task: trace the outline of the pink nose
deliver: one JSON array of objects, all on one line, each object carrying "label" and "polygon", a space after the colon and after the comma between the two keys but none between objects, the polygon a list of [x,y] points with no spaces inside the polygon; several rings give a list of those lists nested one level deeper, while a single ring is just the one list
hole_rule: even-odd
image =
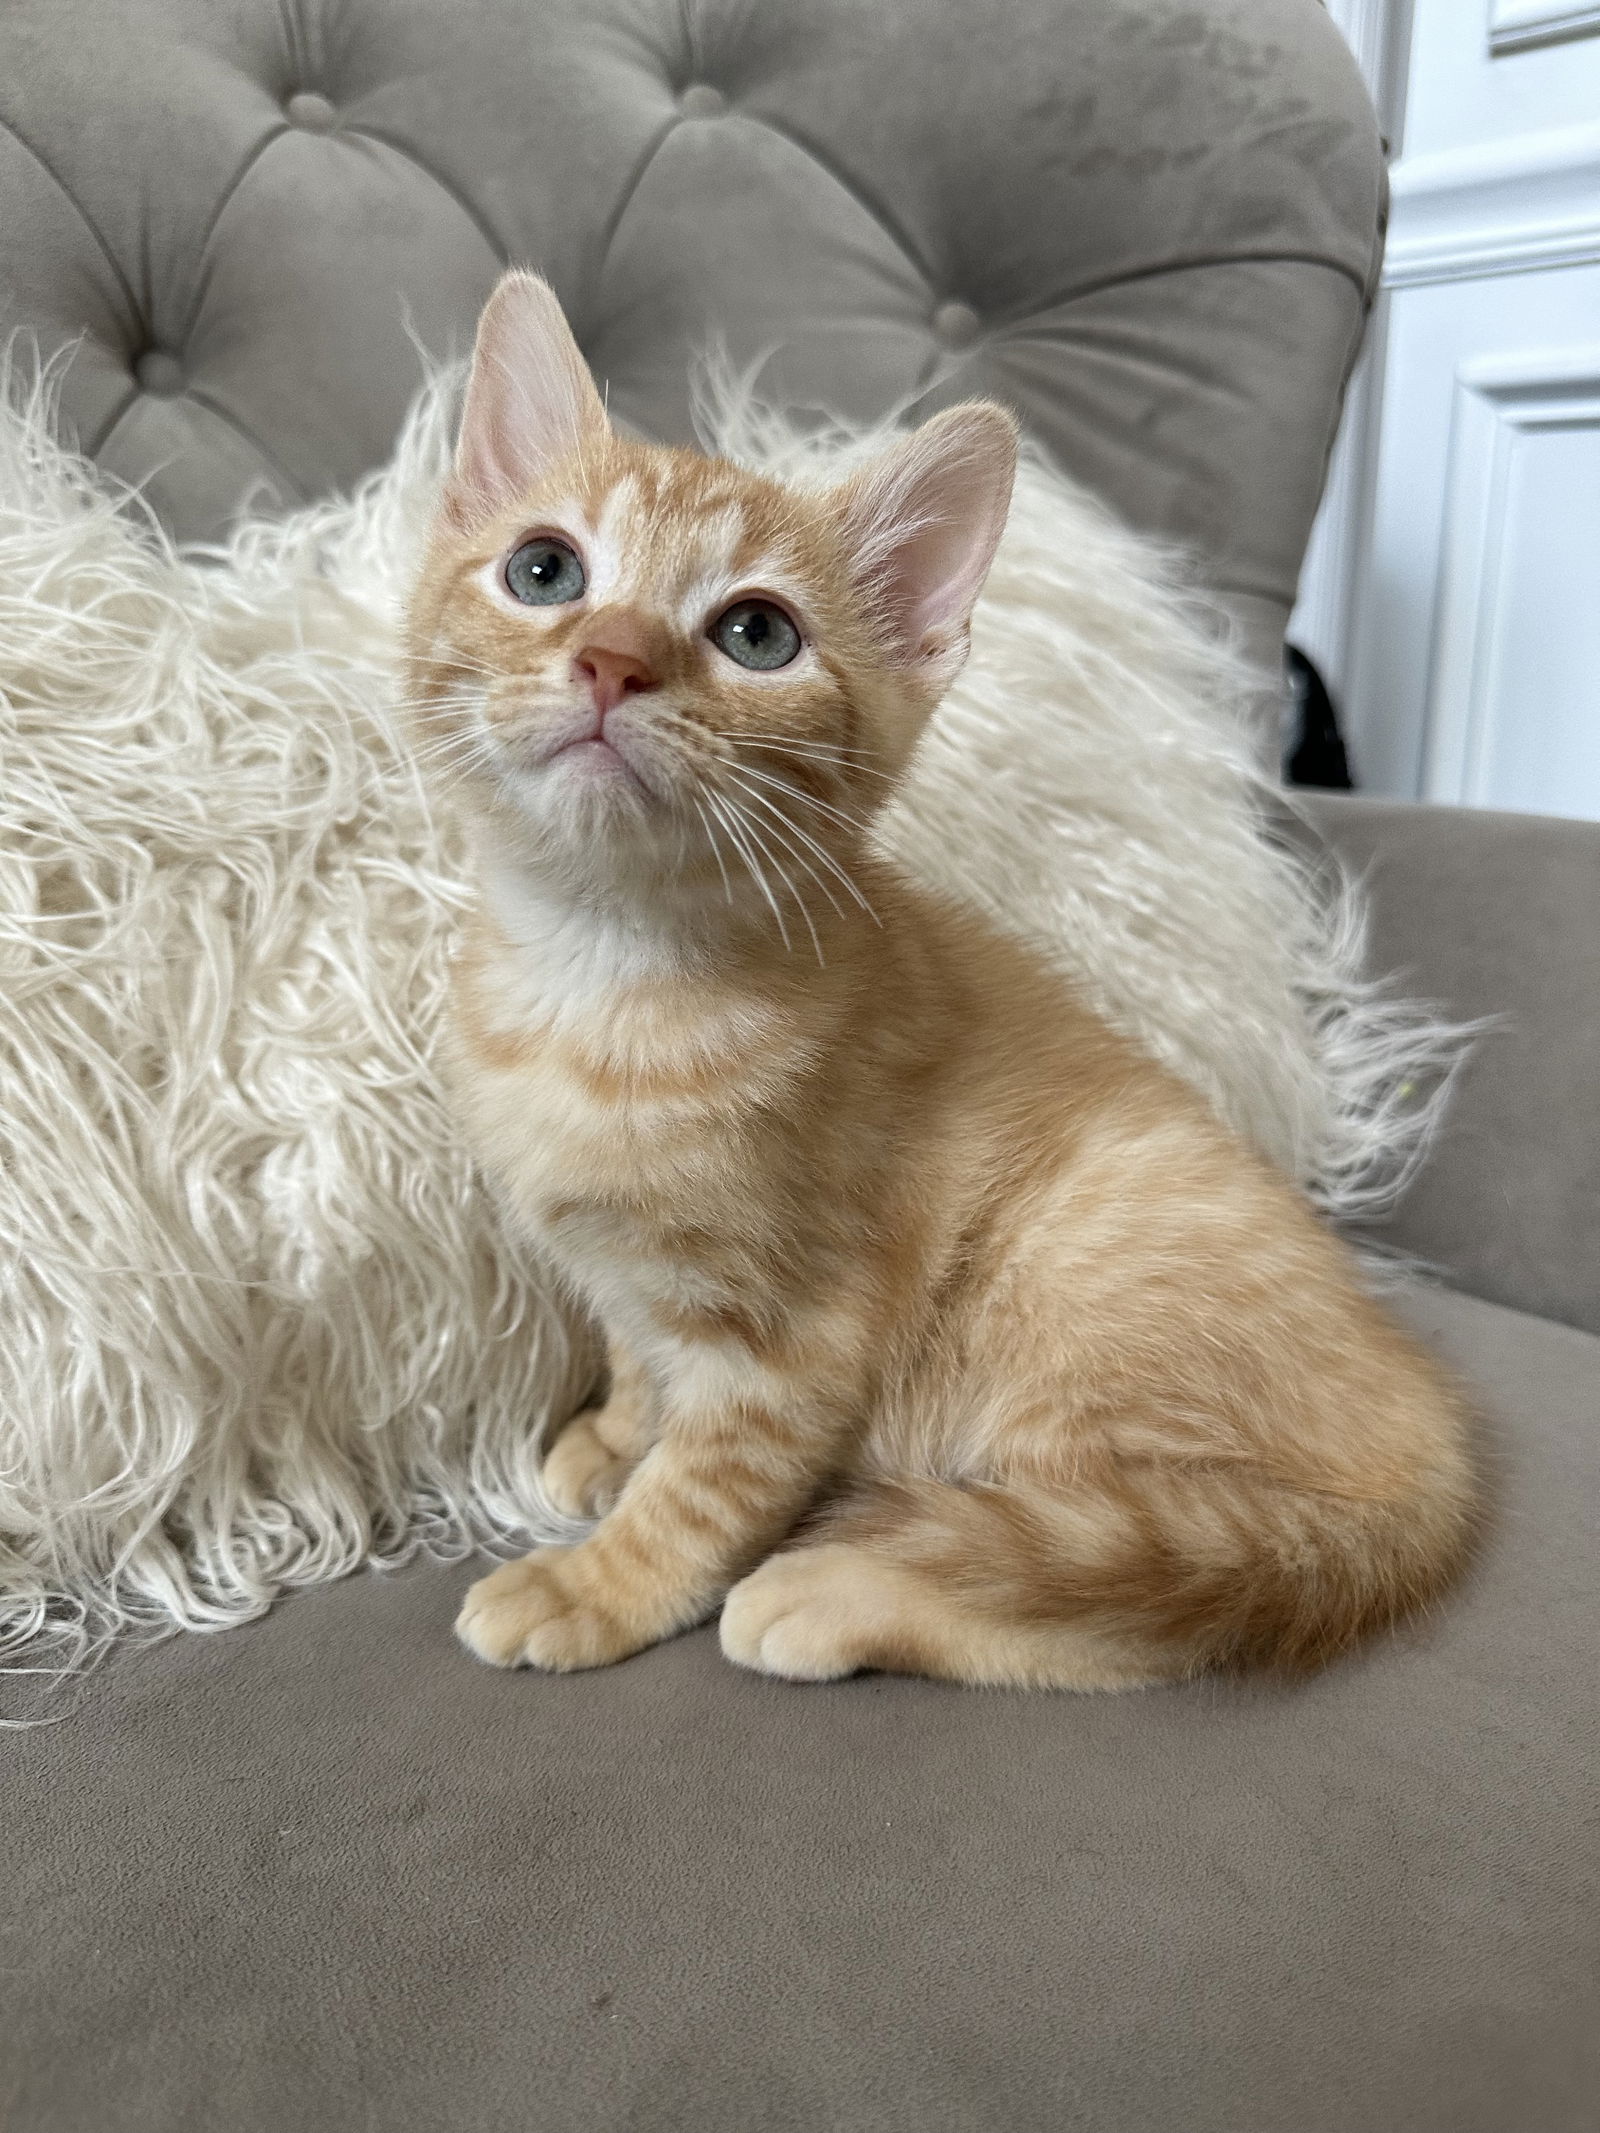
[{"label": "pink nose", "polygon": [[573,659],[574,676],[587,685],[596,710],[602,718],[628,694],[647,690],[657,685],[657,678],[645,660],[635,654],[591,644],[578,652]]}]

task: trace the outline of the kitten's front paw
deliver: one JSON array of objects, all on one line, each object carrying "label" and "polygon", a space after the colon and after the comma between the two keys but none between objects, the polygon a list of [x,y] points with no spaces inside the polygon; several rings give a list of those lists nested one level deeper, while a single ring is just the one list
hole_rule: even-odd
[{"label": "kitten's front paw", "polygon": [[631,1630],[619,1611],[612,1610],[594,1590],[580,1548],[549,1547],[497,1569],[471,1586],[454,1628],[461,1641],[481,1659],[501,1667],[527,1665],[561,1672],[611,1664],[652,1640]]},{"label": "kitten's front paw", "polygon": [[570,1518],[600,1518],[614,1505],[638,1459],[617,1454],[603,1440],[593,1424],[603,1410],[592,1409],[578,1415],[560,1432],[543,1465],[542,1480],[545,1495],[557,1511]]}]

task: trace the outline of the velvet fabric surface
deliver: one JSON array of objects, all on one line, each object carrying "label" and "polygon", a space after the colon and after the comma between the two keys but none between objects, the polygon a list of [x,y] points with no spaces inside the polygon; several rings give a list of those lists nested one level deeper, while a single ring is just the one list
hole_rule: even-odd
[{"label": "velvet fabric surface", "polygon": [[1305,801],[1312,821],[1371,890],[1370,965],[1457,1020],[1486,1022],[1455,1088],[1441,1135],[1425,1169],[1377,1236],[1381,1242],[1425,1261],[1474,1294],[1600,1333],[1600,827],[1584,822],[1327,795]]},{"label": "velvet fabric surface", "polygon": [[499,1674],[472,1663],[449,1635],[467,1566],[365,1576],[288,1601],[259,1626],[125,1654],[84,1685],[75,1716],[0,1741],[6,1811],[0,1827],[0,2122],[16,2133],[491,2133],[518,2126],[586,2133],[1348,2133],[1590,2133],[1600,2064],[1592,1842],[1600,1791],[1592,1638],[1600,1604],[1600,1339],[1439,1290],[1409,1301],[1410,1320],[1481,1389],[1499,1508],[1481,1568],[1438,1619],[1300,1688],[1217,1683],[1118,1697],[979,1692],[884,1677],[802,1689],[737,1672],[702,1630],[600,1674]]}]

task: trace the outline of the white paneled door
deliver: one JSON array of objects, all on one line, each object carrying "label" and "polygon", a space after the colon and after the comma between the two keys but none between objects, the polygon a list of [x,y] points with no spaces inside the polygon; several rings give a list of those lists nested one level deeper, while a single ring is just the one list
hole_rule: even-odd
[{"label": "white paneled door", "polygon": [[1304,579],[1294,635],[1323,667],[1343,708],[1358,782],[1367,791],[1600,819],[1600,5],[1548,0],[1417,0],[1406,22],[1398,0],[1328,0],[1363,61],[1391,131],[1393,208],[1383,301]]}]

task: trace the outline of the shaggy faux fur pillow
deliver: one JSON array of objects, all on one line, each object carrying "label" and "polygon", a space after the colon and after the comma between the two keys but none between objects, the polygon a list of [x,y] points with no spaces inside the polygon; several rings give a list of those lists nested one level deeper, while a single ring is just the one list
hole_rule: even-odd
[{"label": "shaggy faux fur pillow", "polygon": [[[549,1527],[534,1483],[540,1430],[581,1392],[591,1357],[476,1182],[441,1102],[433,1063],[451,926],[462,905],[455,842],[414,775],[395,709],[397,616],[446,451],[449,395],[425,393],[391,466],[350,500],[243,527],[223,551],[177,555],[142,511],[52,441],[46,395],[0,395],[0,1083],[6,1394],[0,1409],[0,1661],[71,1668],[120,1627],[215,1627],[256,1614],[281,1592],[423,1544],[443,1550]],[[883,832],[900,859],[1035,939],[1109,1013],[1204,1091],[1224,1116],[1338,1212],[1391,1187],[1419,1143],[1427,1111],[1397,1094],[1438,1054],[1438,1031],[1357,985],[1358,935],[1347,896],[1319,894],[1259,827],[1261,797],[1235,707],[1248,686],[1164,562],[1056,476],[1027,466],[961,681]],[[808,481],[859,448],[723,411],[720,442]]]}]

